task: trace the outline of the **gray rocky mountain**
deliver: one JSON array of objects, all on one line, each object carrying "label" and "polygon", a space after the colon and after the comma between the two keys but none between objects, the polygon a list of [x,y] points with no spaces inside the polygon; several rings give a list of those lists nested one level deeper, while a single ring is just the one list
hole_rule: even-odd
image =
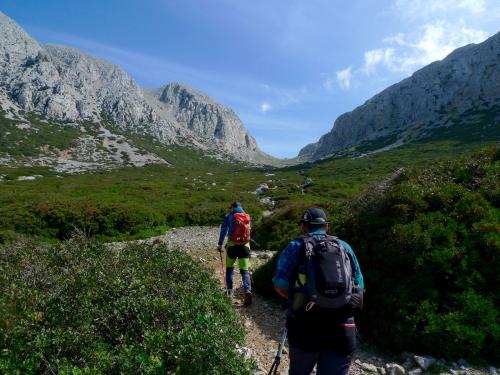
[{"label": "gray rocky mountain", "polygon": [[472,113],[485,112],[495,112],[492,117],[497,119],[500,114],[500,32],[482,43],[467,45],[454,51],[443,60],[432,63],[416,72],[410,77],[382,91],[354,110],[338,117],[335,122],[331,131],[320,138],[318,142],[306,146],[299,152],[299,157],[311,160],[316,160],[367,142],[377,142],[383,144],[382,140],[390,140],[385,149],[403,144],[404,142],[420,138],[434,129],[451,126]]},{"label": "gray rocky mountain", "polygon": [[272,163],[274,159],[262,152],[235,113],[204,94],[181,84],[170,84],[160,90],[143,89],[118,66],[75,49],[61,46],[39,44],[11,19],[0,12],[0,101],[3,112],[12,117],[24,113],[33,113],[51,120],[75,123],[89,122],[105,124],[112,123],[113,127],[124,133],[148,135],[166,145],[172,144],[194,146],[219,157],[229,156],[238,160],[260,163]]},{"label": "gray rocky mountain", "polygon": [[217,103],[207,95],[180,83],[171,83],[160,89],[144,90],[145,96],[152,107],[156,109],[157,113],[162,113],[166,118],[171,118],[184,129],[188,129],[201,144],[209,144],[214,143],[222,147],[231,155],[237,155],[242,151],[248,156],[244,159],[260,162],[272,162],[272,158],[262,153],[259,149],[255,140],[246,130],[242,122],[232,110]]}]

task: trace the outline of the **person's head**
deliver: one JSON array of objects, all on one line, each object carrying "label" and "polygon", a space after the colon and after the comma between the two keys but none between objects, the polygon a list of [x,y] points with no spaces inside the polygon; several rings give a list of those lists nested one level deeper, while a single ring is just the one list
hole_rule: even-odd
[{"label": "person's head", "polygon": [[233,211],[241,210],[242,208],[242,206],[240,202],[235,201],[235,202],[232,203],[229,208],[231,210],[229,211],[235,212]]},{"label": "person's head", "polygon": [[319,208],[308,208],[303,214],[299,222],[301,226],[301,230],[303,234],[311,232],[317,230],[322,229],[328,232],[328,224],[330,223],[327,219],[325,212]]}]

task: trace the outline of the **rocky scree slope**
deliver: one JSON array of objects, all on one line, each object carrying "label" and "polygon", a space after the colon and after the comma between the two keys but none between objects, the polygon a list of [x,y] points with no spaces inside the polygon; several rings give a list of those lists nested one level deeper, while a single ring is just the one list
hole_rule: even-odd
[{"label": "rocky scree slope", "polygon": [[417,139],[429,134],[433,129],[450,126],[463,120],[472,114],[483,112],[495,112],[496,124],[500,114],[500,32],[481,43],[468,45],[457,49],[441,61],[434,62],[416,72],[410,77],[382,91],[351,112],[346,113],[337,118],[331,131],[321,137],[317,143],[309,144],[299,152],[299,157],[316,160],[367,142],[382,140],[389,141],[384,146],[399,145],[406,141]]},{"label": "rocky scree slope", "polygon": [[48,119],[69,122],[87,122],[100,123],[111,120],[113,126],[126,133],[150,136],[164,144],[189,145],[217,154],[229,155],[238,160],[261,163],[272,163],[274,159],[261,151],[253,138],[233,111],[217,103],[205,95],[184,85],[173,83],[159,90],[148,90],[141,87],[120,68],[115,65],[72,48],[52,45],[40,45],[9,17],[0,13],[0,100],[3,112],[10,111],[13,116],[18,116],[20,111],[40,114]]}]

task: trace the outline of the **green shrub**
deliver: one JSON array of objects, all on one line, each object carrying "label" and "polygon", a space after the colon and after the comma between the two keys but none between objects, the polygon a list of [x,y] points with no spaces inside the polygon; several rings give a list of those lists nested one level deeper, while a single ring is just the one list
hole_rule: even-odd
[{"label": "green shrub", "polygon": [[284,248],[288,242],[300,235],[300,230],[297,224],[303,212],[308,207],[305,205],[290,205],[277,210],[270,216],[264,218],[252,229],[252,235],[256,241],[267,249],[276,250],[280,250]]},{"label": "green shrub", "polygon": [[278,296],[274,289],[273,284],[270,282],[273,278],[279,255],[278,252],[268,261],[254,271],[252,275],[253,279],[253,288],[259,292],[262,295],[270,299],[276,300],[278,302],[282,302],[282,298]]},{"label": "green shrub", "polygon": [[181,252],[168,250],[162,245],[130,245],[120,250],[108,248],[79,235],[55,246],[43,246],[24,240],[0,246],[0,367],[0,373],[55,373],[160,374],[167,373],[190,374],[237,374],[250,373],[251,367],[236,350],[236,345],[242,345],[244,330],[229,302],[219,290],[218,283],[210,274]]},{"label": "green shrub", "polygon": [[499,225],[500,211],[493,197],[483,186],[498,189],[500,164],[495,156],[498,151],[494,148],[460,161],[439,163],[432,168],[407,173],[406,177],[387,189],[372,205],[354,206],[339,226],[339,234],[352,244],[360,261],[367,287],[365,311],[361,316],[361,327],[380,343],[394,350],[414,350],[450,358],[465,357],[498,360],[492,348],[500,346],[500,330],[499,297],[492,286],[498,284],[500,230]]},{"label": "green shrub", "polygon": [[[300,229],[298,225],[298,221],[307,206],[303,204],[297,204],[286,206],[276,210],[272,215],[262,219],[252,230],[252,235],[260,245],[267,249],[277,251],[281,250],[292,240],[300,235]],[[282,298],[278,297],[271,282],[270,281],[273,277],[278,258],[278,253],[273,258],[257,269],[253,272],[254,287],[259,293],[268,298],[281,302]]]},{"label": "green shrub", "polygon": [[[406,350],[427,353],[449,358],[465,357],[498,361],[498,354],[494,349],[500,347],[500,295],[494,287],[500,283],[500,209],[497,195],[491,192],[499,190],[500,172],[499,146],[458,161],[436,163],[433,167],[408,171],[371,187],[360,197],[352,201],[349,207],[323,205],[332,221],[331,232],[350,243],[357,255],[366,283],[365,309],[360,318],[361,329],[380,345],[399,352]],[[297,221],[304,206],[282,207],[278,212],[265,220],[256,229],[260,242],[275,250],[281,250],[290,239],[298,235]],[[254,273],[256,289],[265,295],[274,296],[271,281],[277,261],[277,256]]]}]

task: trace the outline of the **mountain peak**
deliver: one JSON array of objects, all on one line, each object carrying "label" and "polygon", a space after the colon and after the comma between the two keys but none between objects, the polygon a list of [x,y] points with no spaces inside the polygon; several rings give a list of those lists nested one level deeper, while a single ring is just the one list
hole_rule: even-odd
[{"label": "mountain peak", "polygon": [[2,64],[2,69],[14,68],[19,65],[24,64],[31,59],[35,58],[41,49],[41,47],[29,34],[10,18],[0,11],[0,64]]},{"label": "mountain peak", "polygon": [[195,146],[221,157],[229,155],[238,160],[261,163],[275,160],[259,150],[254,138],[250,135],[237,115],[230,109],[218,103],[207,95],[182,83],[171,83],[160,89],[148,90],[141,87],[118,66],[74,48],[56,45],[40,45],[10,18],[0,12],[0,84],[2,88],[0,99],[13,104],[26,112],[31,112],[53,120],[72,122],[90,122],[106,124],[111,120],[112,124],[123,132],[151,136],[165,145],[173,144]]},{"label": "mountain peak", "polygon": [[210,97],[206,94],[189,86],[186,84],[177,82],[173,82],[166,85],[163,89],[160,98],[161,101],[166,101],[174,99],[182,101],[183,100],[187,100],[210,104],[218,104]]}]

